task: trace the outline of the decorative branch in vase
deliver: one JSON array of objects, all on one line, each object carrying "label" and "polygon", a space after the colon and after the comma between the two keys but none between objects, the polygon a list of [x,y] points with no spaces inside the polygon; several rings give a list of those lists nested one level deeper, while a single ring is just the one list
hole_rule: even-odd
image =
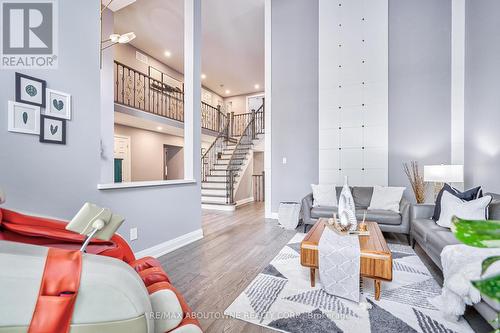
[{"label": "decorative branch in vase", "polygon": [[417,161],[411,161],[409,166],[408,163],[403,163],[403,168],[409,180],[416,199],[417,204],[424,203],[425,201],[425,187],[424,176],[420,171],[419,166]]}]

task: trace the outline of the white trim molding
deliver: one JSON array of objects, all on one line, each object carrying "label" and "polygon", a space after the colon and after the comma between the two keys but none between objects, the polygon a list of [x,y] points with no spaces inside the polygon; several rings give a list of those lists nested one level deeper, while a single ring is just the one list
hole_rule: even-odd
[{"label": "white trim molding", "polygon": [[164,242],[143,250],[136,252],[135,253],[136,258],[140,258],[144,257],[149,256],[157,258],[161,256],[176,250],[191,243],[203,238],[203,232],[201,228],[199,229],[171,240]]},{"label": "white trim molding", "polygon": [[452,0],[452,29],[451,42],[452,46],[451,55],[451,142],[451,164],[464,165],[464,115],[465,93],[465,0]]},{"label": "white trim molding", "polygon": [[265,218],[272,218],[272,140],[272,116],[271,118],[272,106],[271,100],[272,92],[272,14],[272,0],[265,0],[265,93],[265,142],[264,159],[265,181]]},{"label": "white trim molding", "polygon": [[244,199],[238,200],[236,202],[236,207],[253,202],[255,201],[254,197],[249,197]]}]

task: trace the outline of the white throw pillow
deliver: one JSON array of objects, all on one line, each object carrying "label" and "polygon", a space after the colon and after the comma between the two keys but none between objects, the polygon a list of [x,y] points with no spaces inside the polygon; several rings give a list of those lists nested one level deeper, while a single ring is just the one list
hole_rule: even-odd
[{"label": "white throw pillow", "polygon": [[335,185],[320,185],[310,184],[313,192],[313,207],[322,206],[337,206],[337,199]]},{"label": "white throw pillow", "polygon": [[492,200],[492,196],[485,196],[481,198],[470,201],[464,201],[448,192],[444,190],[441,200],[441,212],[439,220],[436,223],[441,226],[447,228],[451,228],[451,220],[454,215],[462,219],[477,220],[484,220],[486,217],[486,209]]},{"label": "white throw pillow", "polygon": [[400,202],[402,198],[405,187],[392,187],[374,186],[373,193],[370,204],[367,210],[390,210],[399,213]]}]

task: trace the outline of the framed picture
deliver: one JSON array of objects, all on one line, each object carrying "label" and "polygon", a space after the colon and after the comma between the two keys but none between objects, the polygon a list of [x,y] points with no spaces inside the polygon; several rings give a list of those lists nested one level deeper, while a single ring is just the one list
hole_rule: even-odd
[{"label": "framed picture", "polygon": [[40,132],[40,107],[16,102],[10,101],[8,103],[8,131],[12,132],[16,132],[28,134],[33,134],[38,135]]},{"label": "framed picture", "polygon": [[54,117],[59,118],[70,120],[71,118],[71,95],[66,93],[50,89],[46,89],[46,100],[48,104],[44,113],[46,115]]},{"label": "framed picture", "polygon": [[40,125],[40,142],[60,144],[66,144],[66,120],[50,116],[42,115]]},{"label": "framed picture", "polygon": [[16,72],[16,102],[24,103],[41,107],[45,107],[46,101],[46,96],[45,92],[46,88],[46,81],[42,80]]}]

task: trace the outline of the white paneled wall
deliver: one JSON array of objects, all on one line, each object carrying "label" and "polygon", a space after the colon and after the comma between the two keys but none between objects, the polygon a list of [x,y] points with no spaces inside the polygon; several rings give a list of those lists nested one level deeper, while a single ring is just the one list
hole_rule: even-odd
[{"label": "white paneled wall", "polygon": [[350,185],[387,185],[388,181],[388,0],[319,0],[319,160],[319,183],[343,184],[344,176],[348,176]]}]

